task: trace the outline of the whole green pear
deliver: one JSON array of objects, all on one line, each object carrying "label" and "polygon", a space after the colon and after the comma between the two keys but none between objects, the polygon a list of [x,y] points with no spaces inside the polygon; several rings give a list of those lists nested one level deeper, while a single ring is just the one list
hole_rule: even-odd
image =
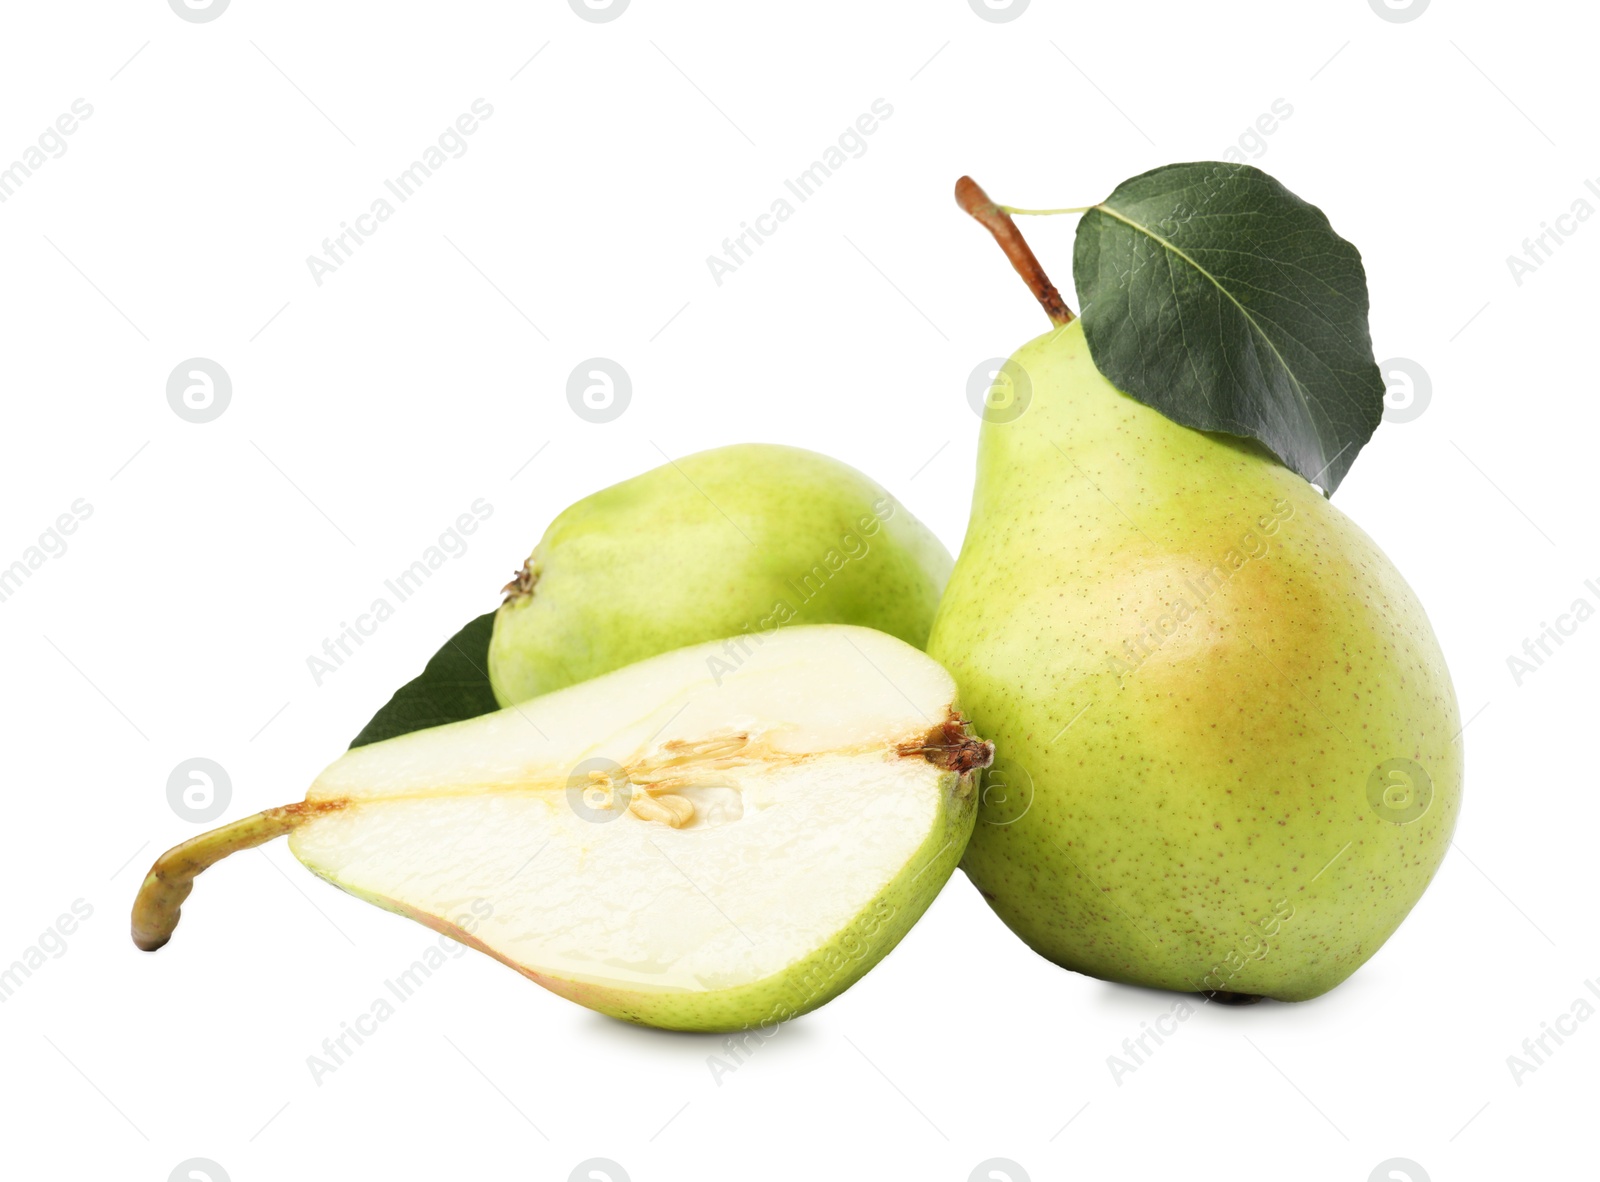
[{"label": "whole green pear", "polygon": [[790,624],[851,624],[874,628],[922,649],[953,561],[941,542],[881,487],[850,466],[814,452],[780,445],[742,444],[690,455],[591,495],[560,513],[533,551],[497,613],[489,653],[489,679],[501,705],[514,704],[668,651],[716,639],[731,638],[717,661],[724,672],[736,669],[771,630]]},{"label": "whole green pear", "polygon": [[997,747],[964,871],[1003,920],[1038,952],[1066,968],[1117,982],[1246,998],[1310,999],[1334,987],[1374,954],[1417,902],[1447,852],[1463,783],[1457,702],[1439,646],[1413,593],[1374,543],[1309,484],[1249,441],[1187,429],[1116,389],[1094,367],[1079,320],[1023,345],[999,380],[1032,391],[1023,413],[985,416],[970,526],[927,649],[954,674],[972,724]]}]

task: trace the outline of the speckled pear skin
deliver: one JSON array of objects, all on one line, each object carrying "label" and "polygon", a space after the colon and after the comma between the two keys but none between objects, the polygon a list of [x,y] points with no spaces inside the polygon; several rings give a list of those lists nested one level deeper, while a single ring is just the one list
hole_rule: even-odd
[{"label": "speckled pear skin", "polygon": [[1030,378],[1032,402],[1015,422],[985,422],[968,533],[927,648],[955,677],[973,726],[997,747],[963,869],[1002,919],[1039,953],[1064,967],[1101,978],[1170,990],[1311,999],[1339,984],[1376,952],[1415,905],[1445,856],[1463,790],[1458,708],[1445,662],[1419,602],[1377,545],[1303,480],[1249,442],[1187,429],[1115,389],[1094,367],[1077,321],[1026,344],[1012,359]]},{"label": "speckled pear skin", "polygon": [[[814,452],[780,445],[741,444],[693,454],[591,495],[558,515],[528,560],[528,594],[511,596],[497,613],[489,653],[489,677],[499,703],[508,706],[680,647],[792,624],[840,623],[871,627],[922,649],[953,561],[942,543],[886,491],[850,466]],[[730,668],[740,660],[737,643],[729,651]]]}]

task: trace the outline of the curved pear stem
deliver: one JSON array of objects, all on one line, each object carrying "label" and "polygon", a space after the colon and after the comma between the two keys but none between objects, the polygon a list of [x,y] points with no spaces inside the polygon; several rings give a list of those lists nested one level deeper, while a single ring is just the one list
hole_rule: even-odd
[{"label": "curved pear stem", "polygon": [[194,878],[218,861],[232,853],[257,846],[288,833],[314,817],[345,807],[346,800],[308,801],[267,810],[196,837],[169,850],[156,860],[138,892],[132,911],[132,934],[134,943],[143,951],[154,951],[168,942],[180,918],[181,905],[192,891]]},{"label": "curved pear stem", "polygon": [[955,186],[956,199],[961,208],[991,232],[1019,275],[1023,278],[1053,324],[1063,326],[1071,322],[1075,317],[1045,272],[1006,209],[994,203],[973,179],[963,175]]}]

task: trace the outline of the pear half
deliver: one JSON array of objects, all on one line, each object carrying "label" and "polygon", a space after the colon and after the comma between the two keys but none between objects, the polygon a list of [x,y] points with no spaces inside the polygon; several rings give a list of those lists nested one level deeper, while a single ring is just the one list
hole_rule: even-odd
[{"label": "pear half", "polygon": [[961,857],[975,821],[975,770],[989,763],[993,749],[970,736],[957,707],[955,682],[936,662],[900,640],[868,629],[827,624],[677,650],[503,711],[351,750],[318,776],[304,803],[266,812],[176,847],[155,864],[134,907],[134,942],[153,951],[169,938],[195,874],[226,854],[289,832],[294,855],[330,883],[490,954],[558,994],[616,1018],[678,1030],[729,1030],[776,1024],[821,1005],[856,981],[897,943],[936,895]]}]

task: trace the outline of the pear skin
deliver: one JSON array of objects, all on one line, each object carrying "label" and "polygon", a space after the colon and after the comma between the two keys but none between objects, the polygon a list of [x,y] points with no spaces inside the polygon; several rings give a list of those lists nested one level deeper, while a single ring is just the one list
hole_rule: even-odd
[{"label": "pear skin", "polygon": [[741,444],[690,455],[588,496],[562,512],[548,528],[496,615],[489,653],[489,677],[498,702],[508,706],[683,646],[730,637],[726,665],[736,668],[761,636],[788,624],[842,623],[874,628],[922,648],[953,560],[938,539],[884,489],[850,466],[814,452],[780,445]]},{"label": "pear skin", "polygon": [[930,636],[929,652],[955,675],[967,713],[997,751],[963,869],[1001,918],[1039,953],[1066,968],[1109,980],[1179,991],[1303,1001],[1335,987],[1376,952],[1417,902],[1446,854],[1463,790],[1459,711],[1442,653],[1416,597],[1375,543],[1309,484],[1250,441],[1187,429],[1116,389],[1096,370],[1077,320],[1030,341],[1012,358],[1032,393],[1021,417],[984,423],[970,528]]}]

